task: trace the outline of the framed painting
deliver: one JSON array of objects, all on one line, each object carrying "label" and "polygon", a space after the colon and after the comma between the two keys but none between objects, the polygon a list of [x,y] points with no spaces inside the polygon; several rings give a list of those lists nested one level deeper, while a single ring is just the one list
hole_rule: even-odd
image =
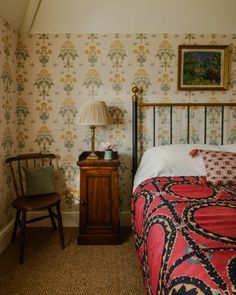
[{"label": "framed painting", "polygon": [[178,90],[204,90],[227,90],[229,82],[229,47],[222,45],[180,45],[178,52]]}]

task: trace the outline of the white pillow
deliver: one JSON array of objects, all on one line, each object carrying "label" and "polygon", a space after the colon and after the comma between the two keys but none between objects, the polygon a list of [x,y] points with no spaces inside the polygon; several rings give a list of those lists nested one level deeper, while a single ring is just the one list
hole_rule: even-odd
[{"label": "white pillow", "polygon": [[223,150],[229,152],[236,152],[236,144],[229,144],[225,145],[222,145]]},{"label": "white pillow", "polygon": [[167,145],[154,147],[147,150],[144,154],[142,158],[134,178],[133,188],[135,189],[137,185],[146,179],[157,176],[202,176],[206,175],[206,171],[202,157],[191,158],[188,153],[193,149],[201,149],[216,150],[221,151],[221,150],[233,152],[236,151],[236,144],[228,145],[221,145],[193,144],[175,144],[173,145]]}]

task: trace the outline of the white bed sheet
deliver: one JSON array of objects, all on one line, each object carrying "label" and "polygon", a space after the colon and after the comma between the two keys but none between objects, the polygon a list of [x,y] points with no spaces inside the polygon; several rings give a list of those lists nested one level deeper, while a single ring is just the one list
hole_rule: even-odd
[{"label": "white bed sheet", "polygon": [[236,152],[236,144],[223,145],[191,144],[174,144],[172,145],[167,145],[154,147],[147,150],[144,154],[135,175],[133,185],[133,192],[140,183],[146,179],[153,177],[160,176],[202,176],[206,175],[206,172],[203,160],[201,157],[192,158],[188,153],[193,149],[199,149],[216,150],[223,151]]}]

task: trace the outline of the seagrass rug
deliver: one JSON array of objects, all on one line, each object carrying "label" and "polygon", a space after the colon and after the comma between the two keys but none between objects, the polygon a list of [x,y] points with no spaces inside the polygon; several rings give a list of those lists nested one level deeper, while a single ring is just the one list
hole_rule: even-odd
[{"label": "seagrass rug", "polygon": [[77,237],[78,231],[74,228],[65,228],[64,232],[66,248],[61,250],[59,241],[58,232],[54,231],[50,228],[27,228],[27,235],[25,261],[23,265],[19,265],[18,259],[19,247],[19,237],[16,242],[8,246],[0,256],[0,295],[48,295],[46,294],[54,295],[114,295],[145,295],[141,275],[136,258],[134,242],[132,234],[128,234],[121,245],[104,245],[100,246],[77,245]]}]

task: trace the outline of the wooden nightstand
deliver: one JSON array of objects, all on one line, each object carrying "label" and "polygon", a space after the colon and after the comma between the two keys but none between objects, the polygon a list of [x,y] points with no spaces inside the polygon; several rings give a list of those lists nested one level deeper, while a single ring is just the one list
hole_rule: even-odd
[{"label": "wooden nightstand", "polygon": [[84,152],[79,156],[79,160],[77,163],[80,168],[80,223],[78,240],[78,244],[119,244],[120,242],[119,202],[118,171],[119,161],[118,153],[113,153],[113,160],[104,160],[104,152],[99,152],[95,153],[99,156],[99,160],[87,160],[86,158],[89,152]]}]

